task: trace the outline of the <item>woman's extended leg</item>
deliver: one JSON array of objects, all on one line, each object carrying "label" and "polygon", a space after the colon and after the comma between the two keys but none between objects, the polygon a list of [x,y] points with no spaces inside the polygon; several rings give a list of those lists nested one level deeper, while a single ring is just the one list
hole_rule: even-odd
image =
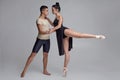
[{"label": "woman's extended leg", "polygon": [[70,58],[70,55],[68,50],[69,46],[69,37],[68,37],[64,39],[63,38],[63,43],[65,54],[64,64],[64,68],[63,71],[65,77],[67,74],[67,66],[69,62]]},{"label": "woman's extended leg", "polygon": [[92,38],[105,39],[105,36],[101,35],[96,35],[83,33],[79,33],[74,31],[70,29],[65,29],[64,34],[65,32],[65,35],[69,37],[82,38]]},{"label": "woman's extended leg", "polygon": [[25,77],[24,76],[30,64],[33,60],[36,55],[36,53],[31,53],[31,54],[28,58],[23,71],[21,74],[21,77]]}]

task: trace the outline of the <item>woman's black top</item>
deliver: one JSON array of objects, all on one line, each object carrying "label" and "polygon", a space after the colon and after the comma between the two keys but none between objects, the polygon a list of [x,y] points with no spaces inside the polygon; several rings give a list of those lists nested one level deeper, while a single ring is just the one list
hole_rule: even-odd
[{"label": "woman's black top", "polygon": [[[60,28],[56,30],[56,35],[58,47],[59,53],[60,56],[64,55],[64,50],[63,43],[63,39],[67,37],[64,33],[64,30],[69,28],[63,26],[62,24]],[[69,39],[69,50],[68,48],[69,52],[72,48],[73,46],[73,40],[71,36]],[[59,20],[55,19],[53,23],[54,25],[55,28],[58,24],[59,22]]]}]

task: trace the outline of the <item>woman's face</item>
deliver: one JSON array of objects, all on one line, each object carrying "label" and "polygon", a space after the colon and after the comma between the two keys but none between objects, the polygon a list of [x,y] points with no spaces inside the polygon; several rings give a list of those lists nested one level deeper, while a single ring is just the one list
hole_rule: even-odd
[{"label": "woman's face", "polygon": [[53,7],[52,8],[52,13],[55,14],[59,11]]}]

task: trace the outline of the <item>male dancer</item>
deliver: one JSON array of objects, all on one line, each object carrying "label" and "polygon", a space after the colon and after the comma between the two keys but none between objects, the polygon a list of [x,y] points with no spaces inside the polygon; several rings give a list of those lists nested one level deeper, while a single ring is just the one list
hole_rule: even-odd
[{"label": "male dancer", "polygon": [[44,71],[43,69],[43,74],[47,75],[51,75],[47,70],[48,55],[48,54],[50,47],[50,41],[49,26],[50,26],[48,18],[46,18],[48,14],[48,7],[44,5],[40,7],[40,11],[41,13],[39,17],[36,22],[38,30],[38,35],[34,46],[32,52],[30,56],[29,56],[23,71],[21,74],[21,77],[24,77],[25,74],[28,68],[28,67],[33,60],[36,55],[41,47],[42,45],[43,47],[43,65],[44,69],[43,67]]}]

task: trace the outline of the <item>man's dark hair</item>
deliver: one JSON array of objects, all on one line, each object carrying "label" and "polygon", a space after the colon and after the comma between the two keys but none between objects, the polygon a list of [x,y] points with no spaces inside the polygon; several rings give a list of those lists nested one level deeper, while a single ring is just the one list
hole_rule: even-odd
[{"label": "man's dark hair", "polygon": [[48,6],[42,5],[40,8],[40,10],[41,14],[43,10],[49,7],[46,7]]}]

